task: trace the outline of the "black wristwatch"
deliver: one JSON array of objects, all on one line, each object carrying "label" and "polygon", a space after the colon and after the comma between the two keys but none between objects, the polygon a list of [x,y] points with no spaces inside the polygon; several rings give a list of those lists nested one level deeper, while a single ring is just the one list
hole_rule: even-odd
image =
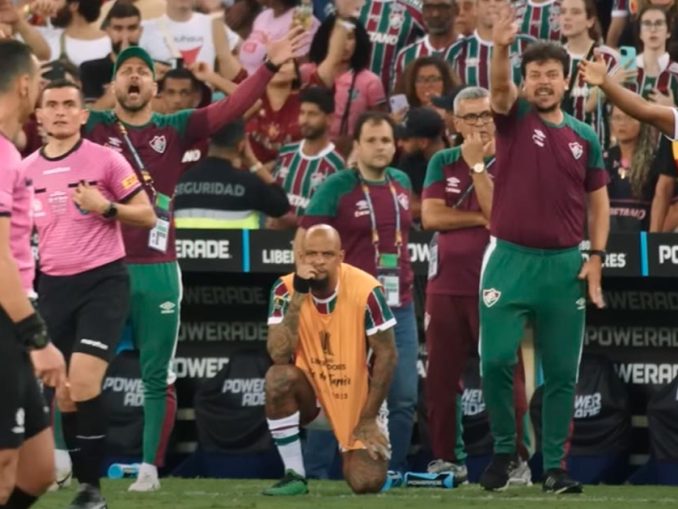
[{"label": "black wristwatch", "polygon": [[16,332],[20,342],[30,349],[38,350],[46,347],[50,342],[48,331],[45,323],[37,312],[36,312],[19,322],[15,323]]},{"label": "black wristwatch", "polygon": [[276,73],[279,71],[282,66],[283,65],[277,65],[272,62],[267,56],[264,61],[264,63],[265,67],[271,71],[271,72]]},{"label": "black wristwatch", "polygon": [[106,209],[102,215],[102,217],[107,219],[111,219],[116,217],[118,213],[118,210],[116,205],[114,202],[110,202],[110,203],[107,209]]},{"label": "black wristwatch", "polygon": [[599,256],[601,260],[601,262],[604,262],[606,257],[606,252],[603,250],[589,250],[589,257],[595,256]]}]

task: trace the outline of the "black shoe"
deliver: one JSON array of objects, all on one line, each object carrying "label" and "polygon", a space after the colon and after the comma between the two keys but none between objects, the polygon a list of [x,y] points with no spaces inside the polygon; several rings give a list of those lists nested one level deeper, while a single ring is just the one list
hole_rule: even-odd
[{"label": "black shoe", "polygon": [[485,490],[492,491],[503,491],[509,486],[509,472],[517,461],[515,455],[509,454],[495,454],[490,463],[481,476],[480,480],[480,484]]},{"label": "black shoe", "polygon": [[543,491],[548,493],[563,494],[578,494],[583,492],[582,484],[569,477],[569,475],[563,469],[550,469],[544,474],[543,487]]},{"label": "black shoe", "polygon": [[108,509],[106,501],[102,495],[100,489],[88,484],[81,484],[78,489],[78,492],[76,496],[69,507],[69,509]]}]

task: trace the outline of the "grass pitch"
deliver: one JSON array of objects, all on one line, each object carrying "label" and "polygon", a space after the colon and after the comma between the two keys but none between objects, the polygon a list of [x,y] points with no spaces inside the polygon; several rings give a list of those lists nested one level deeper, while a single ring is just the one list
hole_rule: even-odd
[{"label": "grass pitch", "polygon": [[[310,495],[295,497],[264,497],[259,493],[273,482],[268,480],[162,479],[162,490],[154,493],[142,494],[126,492],[131,481],[104,481],[103,489],[108,501],[109,509],[349,509],[450,509],[454,508],[531,509],[543,508],[554,509],[613,509],[678,508],[678,487],[652,486],[586,486],[584,495],[554,496],[543,494],[540,486],[525,488],[513,488],[502,494],[489,494],[476,485],[465,486],[452,490],[417,488],[397,488],[383,494],[368,496],[353,496],[343,481],[310,481]],[[35,507],[39,509],[66,509],[76,490],[72,487],[55,493],[48,493]]]}]

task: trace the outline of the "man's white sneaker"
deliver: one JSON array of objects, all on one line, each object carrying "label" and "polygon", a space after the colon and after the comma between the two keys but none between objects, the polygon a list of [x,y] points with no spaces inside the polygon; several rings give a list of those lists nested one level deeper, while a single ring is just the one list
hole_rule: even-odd
[{"label": "man's white sneaker", "polygon": [[528,486],[532,486],[532,476],[531,471],[527,462],[519,459],[517,463],[513,462],[510,466],[509,475],[509,485]]},{"label": "man's white sneaker", "polygon": [[149,492],[156,491],[160,489],[160,483],[158,477],[151,474],[145,473],[140,473],[137,479],[128,489],[128,491],[133,492]]}]

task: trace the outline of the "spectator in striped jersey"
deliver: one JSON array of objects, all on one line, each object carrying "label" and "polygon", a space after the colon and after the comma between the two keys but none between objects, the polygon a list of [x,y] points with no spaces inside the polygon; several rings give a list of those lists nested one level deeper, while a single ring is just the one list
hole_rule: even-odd
[{"label": "spectator in striped jersey", "polygon": [[640,13],[637,26],[642,49],[636,60],[638,71],[636,78],[629,88],[651,102],[666,106],[674,106],[676,97],[678,97],[678,63],[672,62],[667,49],[667,44],[670,34],[671,19],[666,11],[659,7],[650,6]]},{"label": "spectator in striped jersey", "polygon": [[657,175],[657,181],[652,202],[649,232],[672,232],[678,227],[678,201],[676,179],[678,172],[678,142],[662,137],[659,144],[656,157],[653,164],[652,174]]},{"label": "spectator in striped jersey", "polygon": [[[455,43],[448,51],[444,58],[452,67],[456,76],[467,86],[477,86],[488,89],[490,85],[490,62],[493,48],[492,33],[498,10],[509,5],[509,0],[477,0],[476,8],[477,14],[477,28],[473,34]],[[522,80],[520,69],[520,58],[526,47],[534,41],[534,37],[518,34],[510,47],[509,54],[512,65],[512,77],[515,84],[519,84]]]},{"label": "spectator in striped jersey", "polygon": [[606,43],[609,47],[617,48],[624,29],[627,25],[630,13],[629,10],[629,0],[613,0],[612,5],[610,25],[607,30]]},{"label": "spectator in striped jersey", "polygon": [[477,23],[476,0],[455,0],[455,4],[457,8],[454,25],[454,32],[460,36],[470,36],[476,28]]},{"label": "spectator in striped jersey", "polygon": [[[560,42],[561,38],[561,29],[559,19],[559,15],[561,4],[561,0],[518,0],[516,3],[516,13],[519,26],[518,33],[528,35],[541,40],[549,40]],[[491,0],[500,2],[502,0]]]},{"label": "spectator in striped jersey", "polygon": [[318,186],[330,175],[344,168],[345,161],[337,151],[329,136],[330,127],[334,114],[334,97],[329,89],[318,87],[308,87],[300,93],[299,127],[303,137],[300,142],[288,144],[282,148],[277,159],[273,176],[286,192],[291,206],[290,211],[284,216],[278,219],[270,218],[267,223],[268,228],[279,229],[296,228],[298,216],[301,216]]},{"label": "spectator in striped jersey", "polygon": [[432,99],[441,96],[446,95],[451,93],[455,85],[449,68],[441,58],[431,56],[418,58],[407,67],[402,85],[402,89],[406,95],[410,108],[423,107],[433,107]]},{"label": "spectator in striped jersey", "polygon": [[412,44],[408,45],[398,53],[392,75],[392,88],[408,64],[417,58],[425,56],[443,56],[458,37],[455,31],[455,13],[457,9],[454,0],[423,0],[423,17],[427,31],[427,35]]},{"label": "spectator in striped jersey", "polygon": [[[603,146],[607,147],[609,139],[609,132],[606,112],[603,108],[604,104],[603,96],[592,92],[595,88],[588,86],[579,70],[579,63],[584,59],[592,57],[595,48],[596,53],[602,55],[607,65],[611,75],[617,71],[620,57],[616,51],[606,46],[598,46],[597,18],[595,0],[563,0],[560,13],[560,22],[563,35],[566,39],[565,47],[570,57],[570,62],[568,74],[569,84],[562,106],[564,110],[579,120],[591,125],[595,130]],[[628,74],[629,70],[620,72]]]}]

